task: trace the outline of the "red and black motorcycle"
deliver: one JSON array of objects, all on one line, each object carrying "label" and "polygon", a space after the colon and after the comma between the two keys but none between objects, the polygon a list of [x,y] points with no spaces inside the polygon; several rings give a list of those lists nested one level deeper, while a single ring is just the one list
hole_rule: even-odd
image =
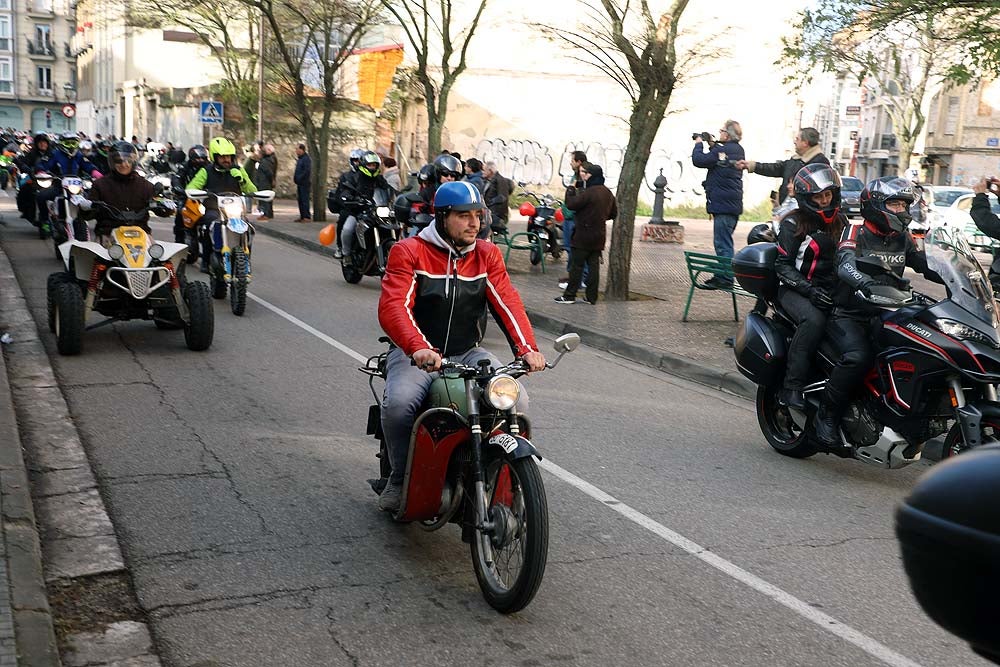
[{"label": "red and black motorcycle", "polygon": [[[531,441],[529,420],[514,411],[521,389],[516,379],[528,372],[522,360],[495,369],[487,362],[474,366],[444,361],[414,422],[406,465],[401,506],[393,517],[400,522],[416,522],[430,532],[454,522],[461,527],[463,541],[470,543],[473,565],[484,599],[495,609],[505,614],[522,610],[536,594],[546,566],[548,542],[548,516],[546,495],[535,457],[541,458]],[[379,440],[380,477],[369,481],[377,494],[387,485],[390,467],[381,421],[381,405],[373,380],[385,377],[388,351],[370,358],[364,368],[376,403],[370,407],[367,433]],[[579,346],[579,335],[571,333],[558,337],[554,345],[559,357],[546,368],[555,368],[562,356]]]},{"label": "red and black motorcycle", "polygon": [[[833,452],[882,467],[899,468],[919,460],[925,441],[947,432],[944,457],[1000,439],[1000,406],[996,386],[1000,381],[1000,331],[992,286],[963,236],[939,228],[929,231],[924,244],[928,264],[944,281],[949,297],[939,301],[912,291],[908,282],[897,277],[882,259],[858,257],[857,268],[877,281],[867,302],[880,311],[873,367],[843,411],[839,431],[844,445]],[[806,389],[807,412],[789,409],[778,402],[777,394],[782,385],[788,345],[796,326],[777,300],[777,279],[772,266],[778,249],[774,243],[755,243],[739,251],[732,262],[739,285],[765,301],[773,313],[769,317],[757,311],[748,315],[735,341],[736,364],[741,373],[757,384],[756,410],[761,430],[770,445],[782,454],[800,459],[824,450],[813,433],[813,421],[836,357],[828,341],[821,343]]]},{"label": "red and black motorcycle", "polygon": [[[525,190],[524,195],[534,199],[535,203],[528,201],[523,202],[519,208],[519,213],[527,218],[528,222],[526,232],[537,235],[546,251],[556,261],[560,260],[563,249],[562,244],[562,224],[563,220],[562,203],[549,194],[539,194]],[[530,255],[531,265],[538,265],[542,259],[541,254],[533,249]],[[522,188],[526,184],[518,183]]]}]

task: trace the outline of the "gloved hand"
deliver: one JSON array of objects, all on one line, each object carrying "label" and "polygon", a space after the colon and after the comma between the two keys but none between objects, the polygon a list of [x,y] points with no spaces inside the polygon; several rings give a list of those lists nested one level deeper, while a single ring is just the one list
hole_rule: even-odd
[{"label": "gloved hand", "polygon": [[232,167],[230,171],[230,175],[238,180],[242,184],[244,181],[243,173],[241,169],[236,167]]},{"label": "gloved hand", "polygon": [[91,206],[91,201],[79,194],[69,196],[70,202],[84,210],[90,210]]},{"label": "gloved hand", "polygon": [[820,310],[825,311],[832,309],[833,303],[831,296],[828,291],[820,287],[813,286],[810,290],[809,299],[813,306]]}]

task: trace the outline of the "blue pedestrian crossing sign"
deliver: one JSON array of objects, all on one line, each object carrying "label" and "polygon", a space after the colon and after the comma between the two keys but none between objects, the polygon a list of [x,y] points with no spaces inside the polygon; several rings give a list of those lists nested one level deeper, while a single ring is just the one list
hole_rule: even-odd
[{"label": "blue pedestrian crossing sign", "polygon": [[200,101],[200,121],[202,124],[215,125],[223,125],[223,103],[214,101]]}]

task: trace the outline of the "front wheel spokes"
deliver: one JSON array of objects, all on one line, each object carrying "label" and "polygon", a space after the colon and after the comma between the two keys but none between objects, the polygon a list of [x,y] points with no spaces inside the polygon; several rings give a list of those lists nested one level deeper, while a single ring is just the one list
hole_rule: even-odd
[{"label": "front wheel spokes", "polygon": [[492,568],[498,580],[507,588],[512,587],[517,580],[523,566],[524,552],[523,537],[527,528],[527,519],[521,485],[515,473],[507,462],[502,461],[496,470],[496,474],[491,476],[489,505],[490,509],[490,518],[494,525],[493,534],[489,539],[493,557]]}]

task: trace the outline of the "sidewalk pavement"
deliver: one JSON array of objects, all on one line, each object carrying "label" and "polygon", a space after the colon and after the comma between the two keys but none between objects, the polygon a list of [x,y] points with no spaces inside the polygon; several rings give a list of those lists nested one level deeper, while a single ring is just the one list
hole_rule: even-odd
[{"label": "sidewalk pavement", "polygon": [[[635,234],[630,285],[634,301],[610,302],[601,299],[595,307],[581,301],[571,305],[555,303],[554,298],[561,294],[556,282],[565,274],[565,259],[555,265],[546,262],[546,273],[532,266],[526,251],[512,251],[508,268],[513,282],[521,295],[533,325],[556,334],[572,331],[579,333],[585,344],[688,379],[749,398],[754,398],[756,387],[736,370],[732,349],[724,345],[725,339],[735,335],[740,324],[733,320],[731,296],[727,293],[696,290],[687,322],[680,322],[690,284],[683,256],[684,250],[712,253],[712,222],[707,220],[683,220],[686,242],[682,245],[641,242]],[[273,220],[255,223],[257,231],[332,257],[332,249],[318,244],[318,233],[326,223],[291,223],[298,215],[296,203],[290,200],[275,200]],[[744,246],[746,233],[754,223],[741,223],[736,232],[736,248]],[[737,297],[741,319],[754,305],[750,299]],[[515,215],[510,225],[512,231],[522,230],[525,222]],[[331,279],[342,280],[339,268],[331,270]],[[607,263],[602,266],[602,292],[606,281]]]}]

